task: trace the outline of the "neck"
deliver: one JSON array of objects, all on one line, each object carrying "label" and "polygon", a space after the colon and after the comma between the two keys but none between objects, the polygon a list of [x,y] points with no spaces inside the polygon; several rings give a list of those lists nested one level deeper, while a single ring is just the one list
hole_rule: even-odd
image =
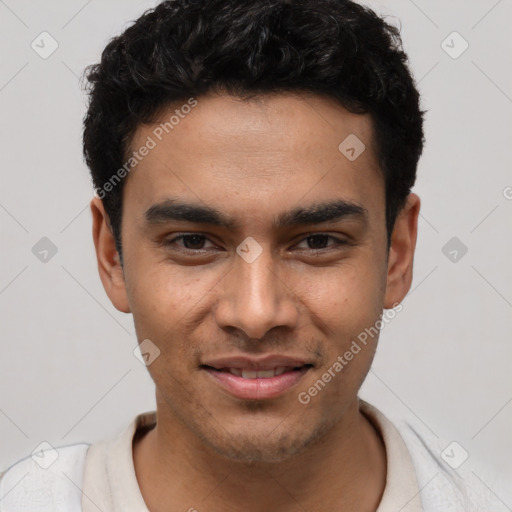
[{"label": "neck", "polygon": [[165,409],[157,408],[157,424],[154,429],[134,441],[133,456],[137,479],[148,509],[152,512],[165,512],[178,509],[189,510],[230,511],[265,512],[276,508],[281,511],[330,509],[337,512],[358,510],[375,511],[383,494],[386,478],[386,457],[384,445],[378,433],[370,422],[359,410],[359,402],[356,398],[343,414],[343,419],[313,446],[285,461],[268,463],[249,463],[231,460],[213,451],[178,421],[164,413]]}]

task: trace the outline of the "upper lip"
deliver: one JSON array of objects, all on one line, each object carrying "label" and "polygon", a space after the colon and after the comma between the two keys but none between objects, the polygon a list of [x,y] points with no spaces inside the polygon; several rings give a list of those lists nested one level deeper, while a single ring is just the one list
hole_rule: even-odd
[{"label": "upper lip", "polygon": [[216,369],[233,368],[256,371],[272,370],[279,367],[288,367],[292,368],[306,366],[304,365],[312,366],[312,363],[302,358],[298,358],[282,355],[268,355],[261,357],[235,356],[229,356],[221,358],[207,360],[200,365],[205,366],[212,367]]}]

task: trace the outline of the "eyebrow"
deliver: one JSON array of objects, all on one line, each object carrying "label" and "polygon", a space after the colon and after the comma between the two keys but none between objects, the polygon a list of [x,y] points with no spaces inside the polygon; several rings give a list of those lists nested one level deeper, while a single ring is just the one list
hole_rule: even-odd
[{"label": "eyebrow", "polygon": [[[240,221],[227,216],[215,208],[194,203],[189,203],[172,197],[150,207],[144,214],[146,225],[155,225],[173,221],[184,221],[199,224],[211,225],[225,228],[229,230],[236,230],[240,228]],[[274,226],[278,228],[305,225],[312,225],[343,220],[347,218],[368,221],[368,210],[359,204],[339,199],[323,202],[317,202],[305,207],[297,207],[289,211],[281,213],[273,219]]]}]

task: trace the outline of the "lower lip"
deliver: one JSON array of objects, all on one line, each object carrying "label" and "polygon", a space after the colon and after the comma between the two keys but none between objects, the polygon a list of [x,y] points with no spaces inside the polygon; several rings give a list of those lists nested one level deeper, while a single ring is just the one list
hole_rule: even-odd
[{"label": "lower lip", "polygon": [[205,368],[205,371],[224,389],[237,398],[249,400],[260,400],[273,398],[282,394],[295,386],[307,371],[309,367],[301,368],[303,369],[286,372],[280,375],[268,378],[264,378],[246,379],[225,371],[218,371]]}]

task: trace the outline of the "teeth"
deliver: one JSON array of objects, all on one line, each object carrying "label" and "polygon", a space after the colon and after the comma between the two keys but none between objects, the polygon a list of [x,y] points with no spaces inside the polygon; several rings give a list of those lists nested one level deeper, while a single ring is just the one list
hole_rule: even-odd
[{"label": "teeth", "polygon": [[275,376],[275,374],[274,370],[267,370],[265,371],[258,371],[257,373],[257,377],[260,378],[270,378]]},{"label": "teeth", "polygon": [[248,370],[244,370],[237,368],[229,368],[228,370],[232,375],[240,376],[245,379],[267,378],[271,378],[275,376],[278,376],[289,370],[293,368],[282,367],[278,367],[274,369],[256,371]]}]

